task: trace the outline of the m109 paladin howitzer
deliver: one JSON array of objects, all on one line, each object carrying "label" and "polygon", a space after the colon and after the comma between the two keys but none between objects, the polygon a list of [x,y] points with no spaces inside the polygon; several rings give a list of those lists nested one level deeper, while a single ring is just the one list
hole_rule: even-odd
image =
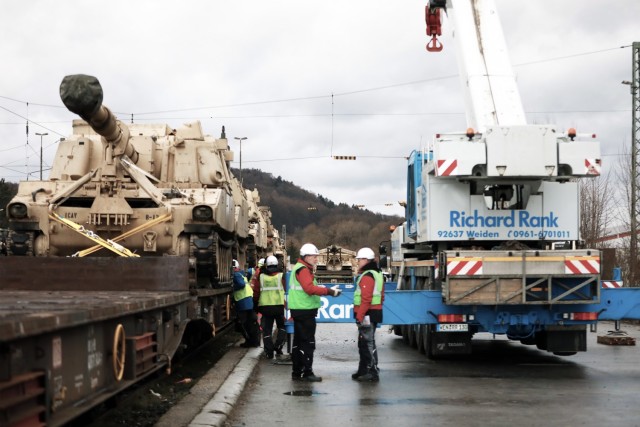
[{"label": "m109 paladin howitzer", "polygon": [[[134,255],[146,257],[189,257],[191,284],[206,287],[230,283],[232,257],[246,253],[245,245],[248,234],[248,209],[244,190],[237,184],[230,170],[230,163],[233,159],[223,128],[221,138],[215,138],[203,134],[200,122],[189,123],[175,130],[164,124],[124,124],[106,107],[102,105],[103,92],[97,78],[84,75],[73,75],[64,77],[60,87],[61,98],[66,107],[84,120],[73,120],[73,136],[60,140],[48,181],[27,181],[20,184],[17,196],[8,204],[7,211],[11,226],[7,244],[9,256],[110,256],[124,246]],[[92,243],[86,237],[94,237],[106,241],[101,246],[88,248]],[[234,191],[239,193],[234,204]]]},{"label": "m109 paladin howitzer", "polygon": [[319,250],[319,256],[315,275],[318,283],[351,283],[357,272],[356,252],[336,245],[331,246]]}]

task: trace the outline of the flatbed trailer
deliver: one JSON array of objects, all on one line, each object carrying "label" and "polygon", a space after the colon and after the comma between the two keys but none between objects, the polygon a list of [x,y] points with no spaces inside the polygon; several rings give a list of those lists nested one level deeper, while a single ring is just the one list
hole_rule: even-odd
[{"label": "flatbed trailer", "polygon": [[[474,318],[464,322],[473,327],[477,327],[477,332],[486,332],[498,334],[505,334],[508,327],[516,321],[526,321],[540,325],[561,323],[565,325],[596,325],[598,321],[640,320],[640,288],[602,288],[600,302],[566,305],[551,305],[540,311],[539,306],[521,305],[475,305],[471,307],[475,313]],[[386,282],[385,287],[385,298],[383,306],[383,325],[419,325],[423,324],[436,325],[449,324],[439,320],[437,315],[452,315],[466,313],[470,307],[445,304],[441,291],[427,290],[396,290],[397,282]],[[354,284],[338,284],[343,291],[339,297],[321,297],[322,304],[317,320],[321,323],[354,323],[353,310],[353,302]],[[593,320],[580,320],[575,318],[575,313],[595,313]]]}]

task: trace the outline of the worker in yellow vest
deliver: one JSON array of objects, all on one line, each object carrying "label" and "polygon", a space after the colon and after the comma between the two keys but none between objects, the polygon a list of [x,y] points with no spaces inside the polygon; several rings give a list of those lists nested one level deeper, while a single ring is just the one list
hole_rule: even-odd
[{"label": "worker in yellow vest", "polygon": [[[262,336],[265,354],[268,359],[273,359],[275,355],[283,355],[282,348],[285,342],[287,334],[285,329],[284,306],[285,282],[283,273],[279,271],[278,260],[275,256],[271,255],[266,258],[265,265],[261,268],[261,272],[259,278],[259,286],[254,288],[254,301],[257,301],[258,311],[261,315],[261,319],[260,323],[262,331]],[[272,337],[274,321],[277,328],[277,335],[275,345]]]},{"label": "worker in yellow vest", "polygon": [[233,297],[237,318],[236,320],[240,326],[240,330],[246,341],[240,345],[243,347],[258,347],[260,344],[259,329],[253,303],[253,291],[246,278],[245,274],[240,268],[238,261],[233,259]]},{"label": "worker in yellow vest", "polygon": [[352,375],[352,379],[362,382],[379,382],[378,355],[375,340],[375,333],[377,326],[383,319],[384,281],[383,275],[375,260],[375,253],[369,248],[360,248],[356,255],[359,275],[356,282],[356,289],[354,293],[354,314],[358,328],[358,348],[360,357],[358,370]]}]

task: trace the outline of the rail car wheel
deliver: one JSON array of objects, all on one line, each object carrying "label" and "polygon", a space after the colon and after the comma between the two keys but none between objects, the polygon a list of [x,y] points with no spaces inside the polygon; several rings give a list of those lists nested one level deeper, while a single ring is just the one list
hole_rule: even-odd
[{"label": "rail car wheel", "polygon": [[126,340],[124,327],[120,324],[118,324],[115,331],[114,336],[112,356],[113,367],[114,375],[117,381],[121,381],[124,375],[125,359]]}]

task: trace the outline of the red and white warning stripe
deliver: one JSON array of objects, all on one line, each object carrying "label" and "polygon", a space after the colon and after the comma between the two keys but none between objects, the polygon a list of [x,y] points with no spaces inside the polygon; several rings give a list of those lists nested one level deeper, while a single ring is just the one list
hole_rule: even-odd
[{"label": "red and white warning stripe", "polygon": [[458,165],[456,159],[452,160],[437,160],[437,165],[436,172],[437,176],[444,176],[457,175],[457,169]]},{"label": "red and white warning stripe", "polygon": [[589,175],[600,175],[601,171],[601,164],[600,159],[585,159],[586,174]]},{"label": "red and white warning stripe", "polygon": [[600,261],[599,257],[592,257],[586,256],[584,257],[567,257],[565,260],[565,274],[600,274]]},{"label": "red and white warning stripe", "polygon": [[616,288],[623,287],[623,281],[602,281],[602,288]]},{"label": "red and white warning stripe", "polygon": [[465,276],[482,275],[482,267],[483,263],[481,258],[454,258],[447,261],[447,274],[451,276]]}]

